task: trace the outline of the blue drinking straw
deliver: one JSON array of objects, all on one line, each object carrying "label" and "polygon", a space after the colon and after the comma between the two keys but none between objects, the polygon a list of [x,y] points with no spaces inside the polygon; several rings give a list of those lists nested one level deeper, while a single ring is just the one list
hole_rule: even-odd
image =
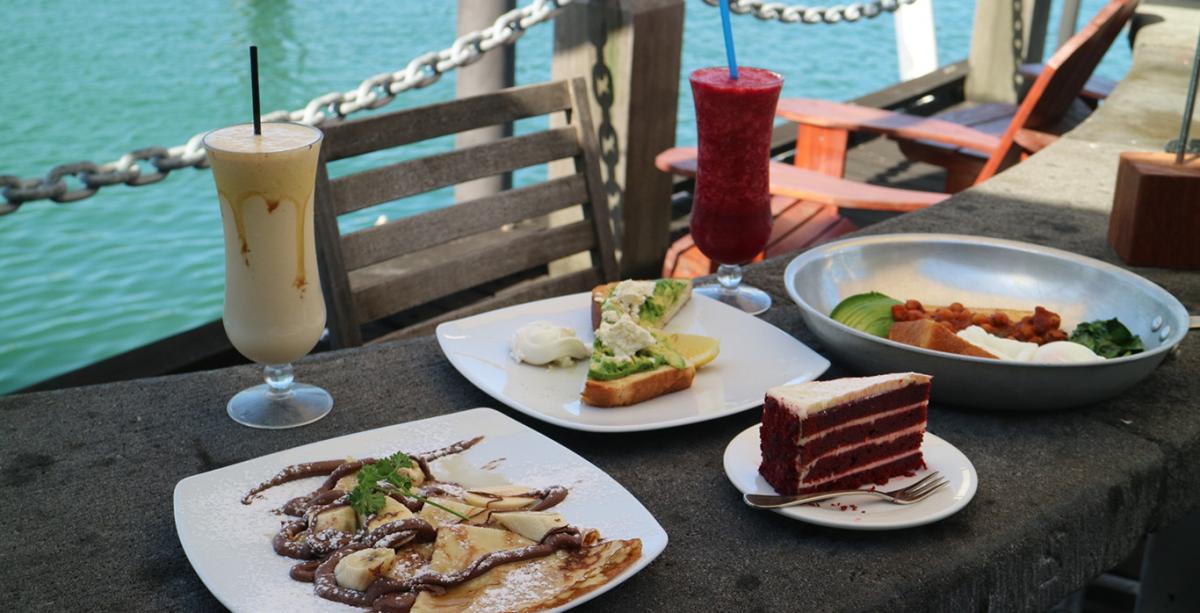
[{"label": "blue drinking straw", "polygon": [[720,11],[722,23],[726,55],[731,79],[736,80],[739,78],[731,26],[731,20],[729,4],[729,0],[720,0]]}]

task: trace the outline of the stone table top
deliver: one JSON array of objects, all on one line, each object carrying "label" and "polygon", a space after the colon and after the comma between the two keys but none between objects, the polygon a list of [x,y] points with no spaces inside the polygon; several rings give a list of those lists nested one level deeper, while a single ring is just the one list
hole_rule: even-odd
[{"label": "stone table top", "polygon": [[[1183,342],[1182,352],[1125,395],[1090,408],[1034,414],[970,411],[934,404],[928,427],[964,452],[978,469],[978,496],[961,512],[933,525],[891,532],[852,532],[814,526],[746,508],[722,471],[722,451],[733,436],[760,419],[757,409],[709,422],[647,433],[597,434],[562,429],[516,414],[475,389],[449,365],[432,337],[312,356],[297,365],[298,378],[328,388],[338,402],[331,416],[311,426],[287,431],[253,431],[237,425],[224,415],[227,398],[259,380],[256,368],[246,367],[0,398],[0,609],[27,611],[55,610],[78,603],[97,610],[220,610],[220,606],[192,571],[179,544],[172,518],[172,487],[187,476],[322,439],[479,406],[496,407],[575,451],[617,479],[644,503],[671,536],[664,555],[625,584],[579,609],[584,611],[1043,610],[1123,558],[1145,534],[1200,506],[1200,341],[1194,335]],[[952,232],[1014,239],[1060,248],[1121,265],[1105,240],[1117,152],[1133,148],[1156,148],[1138,135],[1154,131],[1129,118],[1146,97],[1182,96],[1187,66],[1169,60],[1194,34],[1196,12],[1150,6],[1145,11],[1166,10],[1171,19],[1143,28],[1130,80],[1081,128],[1025,163],[940,205],[871,227],[866,232]],[[772,293],[776,304],[763,318],[821,351],[783,290],[784,258],[749,267],[746,280]],[[1200,303],[1200,274],[1139,268],[1193,309]],[[835,365],[827,376],[847,375]]]}]

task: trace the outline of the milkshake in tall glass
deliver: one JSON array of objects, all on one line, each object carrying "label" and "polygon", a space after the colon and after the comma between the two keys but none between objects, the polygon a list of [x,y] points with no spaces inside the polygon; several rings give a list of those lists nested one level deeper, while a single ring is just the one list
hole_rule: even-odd
[{"label": "milkshake in tall glass", "polygon": [[333,404],[325,390],[292,382],[291,362],[305,356],[317,342],[325,326],[326,313],[316,262],[313,201],[317,161],[323,134],[318,129],[298,124],[263,123],[261,135],[255,135],[251,124],[228,127],[207,134],[204,141],[217,189],[224,227],[226,270],[224,326],[232,344],[244,356],[265,365],[266,384],[239,393],[229,403],[230,414],[237,422],[257,427],[279,428],[303,425],[326,415]]}]

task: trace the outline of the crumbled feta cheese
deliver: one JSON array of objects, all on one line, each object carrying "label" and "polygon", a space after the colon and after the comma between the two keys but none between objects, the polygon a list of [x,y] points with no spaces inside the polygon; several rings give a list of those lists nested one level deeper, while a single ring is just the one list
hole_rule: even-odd
[{"label": "crumbled feta cheese", "polygon": [[656,285],[655,281],[643,281],[625,280],[617,284],[610,298],[610,303],[625,313],[635,316],[639,314],[641,307],[649,297],[653,295]]},{"label": "crumbled feta cheese", "polygon": [[596,332],[596,338],[600,340],[603,345],[611,350],[617,359],[627,359],[638,351],[654,344],[656,339],[649,331],[642,327],[631,317],[627,314],[622,314],[614,321],[604,321]]}]

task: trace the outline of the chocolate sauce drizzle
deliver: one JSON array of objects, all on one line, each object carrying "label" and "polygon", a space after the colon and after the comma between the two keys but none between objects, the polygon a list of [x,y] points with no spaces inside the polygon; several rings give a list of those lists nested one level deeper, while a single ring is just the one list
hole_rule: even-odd
[{"label": "chocolate sauce drizzle", "polygon": [[321,564],[322,560],[309,560],[297,564],[290,569],[289,574],[290,578],[297,581],[310,583],[314,581],[316,568]]},{"label": "chocolate sauce drizzle", "polygon": [[322,461],[305,463],[289,466],[285,468],[273,477],[250,490],[241,500],[242,504],[249,505],[258,494],[272,487],[298,479],[327,474],[334,470],[339,466],[345,463],[345,460],[328,460]]},{"label": "chocolate sauce drizzle", "polygon": [[[378,460],[367,458],[358,460],[334,460],[304,463],[287,467],[269,480],[255,487],[240,500],[248,505],[262,492],[274,486],[307,477],[327,475],[326,480],[310,494],[291,499],[281,509],[286,515],[301,518],[284,522],[272,543],[276,554],[303,561],[290,568],[289,576],[296,581],[313,582],[315,594],[325,599],[387,613],[408,613],[421,590],[439,593],[477,577],[500,565],[547,556],[561,549],[577,549],[583,545],[583,537],[578,528],[566,526],[549,531],[540,542],[526,547],[487,553],[465,568],[453,573],[425,572],[403,580],[379,577],[363,592],[337,585],[334,570],[346,555],[371,547],[399,548],[410,543],[429,543],[436,539],[438,529],[416,516],[385,523],[369,531],[361,528],[352,534],[330,528],[314,533],[310,530],[319,514],[349,505],[347,492],[333,488],[343,478]],[[434,481],[428,462],[467,450],[482,440],[481,436],[429,452],[412,456],[427,481]],[[554,507],[566,498],[569,490],[559,485],[514,495],[539,499],[526,510],[540,511]],[[416,513],[422,509],[422,501],[393,494],[392,498]],[[425,493],[448,493],[434,482]],[[497,499],[503,497],[483,492],[472,493]]]},{"label": "chocolate sauce drizzle", "polygon": [[[332,490],[340,479],[360,469],[363,465],[376,462],[375,457],[356,460],[331,460],[302,463],[286,467],[273,477],[250,490],[241,500],[242,504],[249,505],[261,492],[281,484],[313,476],[328,475],[327,479],[313,492],[308,495],[294,499],[285,505],[284,512],[298,517],[303,512],[288,512],[297,509],[318,494]],[[426,480],[433,480],[433,475],[427,463],[436,459],[468,450],[482,440],[482,435],[469,440],[460,441],[439,449],[414,455],[410,454],[423,474]]]},{"label": "chocolate sauce drizzle", "polygon": [[446,447],[436,450],[419,454],[412,457],[426,462],[430,462],[439,458],[463,452],[469,449],[484,439],[482,435],[469,440],[456,442]]}]

